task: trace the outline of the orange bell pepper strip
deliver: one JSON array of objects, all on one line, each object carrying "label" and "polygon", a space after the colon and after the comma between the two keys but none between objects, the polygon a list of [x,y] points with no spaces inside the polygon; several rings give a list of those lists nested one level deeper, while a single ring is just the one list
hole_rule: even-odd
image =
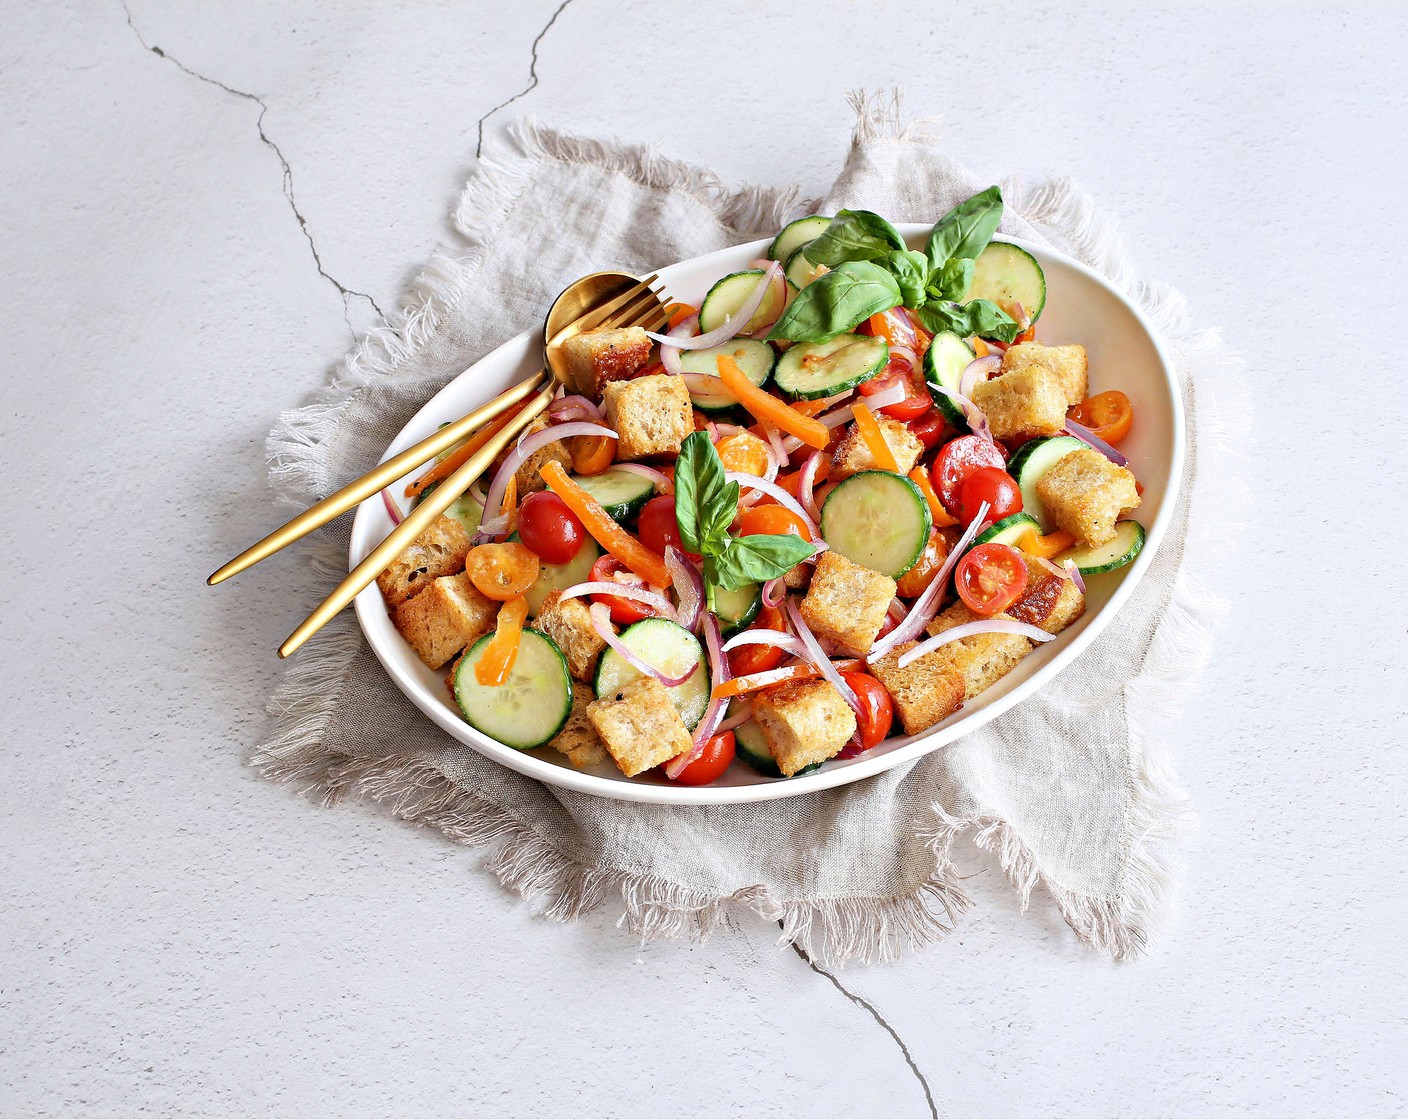
[{"label": "orange bell pepper strip", "polygon": [[1020,550],[1034,556],[1049,560],[1070,548],[1077,542],[1075,536],[1067,530],[1058,530],[1048,535],[1043,536],[1033,526],[1028,526],[1018,538],[1016,544]]},{"label": "orange bell pepper strip", "polygon": [[810,664],[802,663],[731,679],[715,685],[711,692],[711,698],[724,698],[736,696],[768,687],[782,682],[819,676],[819,670]]},{"label": "orange bell pepper strip", "polygon": [[864,404],[858,401],[852,405],[852,412],[856,427],[866,445],[875,464],[879,469],[893,473],[899,473],[898,464],[871,410]]},{"label": "orange bell pepper strip", "polygon": [[981,338],[975,337],[973,340],[973,347],[976,358],[983,358],[988,356],[991,351],[987,343]]},{"label": "orange bell pepper strip", "polygon": [[958,520],[948,513],[933,488],[926,465],[919,465],[907,476],[921,491],[930,509],[933,527],[942,528],[959,524]]},{"label": "orange bell pepper strip", "polygon": [[452,474],[516,416],[522,405],[499,417],[473,435],[462,445],[405,488],[405,496],[416,497],[432,484],[440,481]]},{"label": "orange bell pepper strip", "polygon": [[542,466],[539,473],[549,488],[562,499],[604,549],[650,583],[659,587],[668,587],[672,580],[662,557],[646,547],[610,517],[596,500],[569,477],[557,461],[549,461]]},{"label": "orange bell pepper strip", "polygon": [[731,356],[722,353],[717,360],[719,375],[725,386],[749,413],[759,420],[766,420],[815,449],[826,449],[830,438],[830,431],[817,420],[803,415],[769,393],[753,384],[743,373]]},{"label": "orange bell pepper strip", "polygon": [[668,305],[665,309],[669,316],[667,327],[667,331],[673,330],[690,317],[698,314],[698,309],[688,304],[675,302]]},{"label": "orange bell pepper strip", "polygon": [[497,617],[496,630],[474,667],[476,679],[481,686],[496,687],[504,684],[512,670],[521,644],[522,626],[527,614],[527,601],[521,596],[504,604]]}]

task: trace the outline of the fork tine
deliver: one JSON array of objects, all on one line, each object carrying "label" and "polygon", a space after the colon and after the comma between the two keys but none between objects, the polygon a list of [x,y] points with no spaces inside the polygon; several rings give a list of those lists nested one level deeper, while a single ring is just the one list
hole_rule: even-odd
[{"label": "fork tine", "polygon": [[653,289],[647,289],[629,304],[621,308],[602,325],[616,328],[637,325],[647,321],[653,321],[662,314],[661,293]]},{"label": "fork tine", "polygon": [[595,329],[623,307],[632,302],[650,289],[650,285],[658,279],[658,274],[653,274],[642,279],[639,284],[629,289],[586,314],[574,324],[579,331],[583,332]]}]

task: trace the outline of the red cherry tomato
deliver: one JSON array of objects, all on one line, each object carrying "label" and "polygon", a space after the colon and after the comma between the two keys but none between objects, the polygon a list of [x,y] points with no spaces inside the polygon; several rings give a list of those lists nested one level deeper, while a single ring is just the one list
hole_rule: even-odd
[{"label": "red cherry tomato", "polygon": [[1022,510],[1023,502],[1021,491],[1014,479],[1004,469],[993,467],[982,467],[965,476],[959,490],[961,511],[960,518],[966,525],[975,517],[982,502],[986,501],[991,507],[986,516],[986,523],[993,523]]},{"label": "red cherry tomato", "polygon": [[760,504],[749,508],[743,514],[740,520],[737,536],[747,536],[764,534],[775,535],[793,534],[805,540],[810,540],[810,534],[805,524],[793,513],[781,505],[771,504]]},{"label": "red cherry tomato", "polygon": [[518,530],[521,541],[544,561],[554,564],[564,564],[576,556],[587,534],[581,522],[558,495],[550,491],[542,491],[531,494],[523,500],[519,510]]},{"label": "red cherry tomato", "polygon": [[[785,652],[778,647],[759,644],[741,646],[726,653],[731,676],[736,677],[746,676],[776,668],[784,658]],[[768,629],[785,632],[787,625],[781,609],[763,605],[749,629]]]},{"label": "red cherry tomato", "polygon": [[731,731],[725,731],[710,738],[706,743],[700,756],[688,765],[674,780],[680,784],[694,786],[707,784],[718,778],[728,767],[734,759],[736,751],[735,734]]},{"label": "red cherry tomato", "polygon": [[[638,535],[643,545],[663,556],[667,546],[672,545],[683,551],[675,509],[675,500],[673,496],[660,496],[649,500],[640,512],[638,524]],[[702,558],[696,554],[686,553],[689,558],[697,562]]]},{"label": "red cherry tomato", "polygon": [[[620,625],[627,625],[645,618],[655,616],[655,611],[644,603],[607,594],[592,594],[591,600],[608,605],[612,621]],[[590,582],[616,582],[612,577],[618,572],[631,572],[628,568],[613,556],[605,553],[595,561],[590,572]],[[633,583],[644,586],[644,581],[631,573]]]},{"label": "red cherry tomato", "polygon": [[853,670],[842,670],[841,675],[858,697],[860,709],[857,718],[857,732],[848,745],[842,752],[842,757],[851,757],[870,749],[888,736],[893,722],[893,703],[890,695],[878,679],[868,674]]},{"label": "red cherry tomato", "polygon": [[985,467],[1005,468],[1005,458],[1000,448],[975,435],[966,435],[952,440],[943,446],[935,458],[931,473],[931,480],[943,506],[951,515],[958,517],[961,512],[960,488],[963,482],[973,471]]},{"label": "red cherry tomato", "polygon": [[906,397],[897,403],[881,407],[878,411],[894,419],[904,422],[917,418],[934,406],[927,388],[905,358],[895,356],[881,373],[860,385],[859,392],[865,396],[872,396],[896,384],[904,384]]},{"label": "red cherry tomato", "polygon": [[947,426],[947,422],[943,414],[931,406],[924,413],[909,421],[907,426],[912,434],[921,441],[926,452],[936,446],[942,438]]},{"label": "red cherry tomato", "polygon": [[1027,569],[1021,553],[1010,545],[987,543],[974,548],[960,561],[955,574],[956,589],[963,602],[976,614],[988,616],[1001,612],[1014,603],[1025,589],[1027,581]]}]

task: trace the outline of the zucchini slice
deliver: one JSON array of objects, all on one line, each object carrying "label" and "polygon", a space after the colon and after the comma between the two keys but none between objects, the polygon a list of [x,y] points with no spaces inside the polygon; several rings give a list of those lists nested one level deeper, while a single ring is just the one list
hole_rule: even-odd
[{"label": "zucchini slice", "polygon": [[1054,562],[1060,567],[1068,559],[1073,561],[1083,575],[1092,575],[1115,570],[1132,562],[1143,549],[1146,538],[1145,530],[1139,522],[1132,520],[1116,522],[1114,540],[1099,546],[1070,549],[1055,558]]},{"label": "zucchini slice", "polygon": [[[934,337],[923,359],[923,371],[927,384],[957,393],[963,372],[975,358],[974,351],[963,338],[950,331],[942,331]],[[937,408],[949,423],[961,432],[969,430],[962,410],[955,401],[943,393],[936,392],[931,388],[930,394]]]},{"label": "zucchini slice", "polygon": [[822,398],[848,390],[871,378],[884,369],[889,359],[889,348],[883,339],[867,335],[841,334],[826,342],[808,342],[792,346],[779,358],[774,375],[776,387],[793,399],[801,400]]},{"label": "zucchini slice", "polygon": [[1022,494],[1023,512],[1037,520],[1044,534],[1051,531],[1044,504],[1036,488],[1037,482],[1065,456],[1089,446],[1073,436],[1062,435],[1031,440],[1021,446],[1008,463],[1008,472],[1018,484]]},{"label": "zucchini slice", "polygon": [[[667,690],[671,699],[679,711],[687,727],[692,729],[702,717],[709,702],[711,682],[704,651],[695,636],[674,622],[659,618],[647,618],[627,627],[620,635],[620,640],[646,663],[673,677],[685,673],[693,663],[697,668],[685,682]],[[642,674],[614,649],[608,648],[600,656],[594,682],[597,699],[613,695],[626,685],[640,678]]]},{"label": "zucchini slice", "polygon": [[[706,333],[721,326],[739,311],[752,295],[765,274],[760,268],[732,273],[717,281],[706,295],[701,305],[699,316],[699,333]],[[765,295],[760,305],[739,333],[749,334],[776,320],[784,310],[786,293],[784,285],[780,296],[771,291]]]},{"label": "zucchini slice", "polygon": [[812,216],[795,220],[784,227],[771,244],[767,253],[769,259],[788,262],[791,256],[803,245],[818,237],[829,225],[832,219],[824,216]]},{"label": "zucchini slice", "polygon": [[1032,255],[1018,246],[1002,242],[991,242],[977,258],[969,291],[963,302],[983,298],[1008,309],[1019,301],[1033,324],[1039,319],[1046,301],[1046,285],[1043,270]]},{"label": "zucchini slice", "polygon": [[[717,376],[717,359],[722,353],[732,357],[749,381],[762,388],[771,376],[777,360],[777,352],[766,342],[749,338],[737,337],[723,345],[706,349],[680,351],[680,367],[685,372]],[[689,390],[693,406],[706,413],[725,412],[738,406],[738,400],[720,382],[706,390]]]},{"label": "zucchini slice", "polygon": [[607,515],[619,523],[632,519],[655,494],[654,484],[640,475],[614,467],[593,476],[572,476],[574,481],[601,504]]},{"label": "zucchini slice", "polygon": [[543,745],[559,733],[571,712],[572,682],[564,657],[554,640],[530,628],[522,631],[517,657],[505,683],[493,687],[479,684],[474,667],[494,633],[483,636],[457,664],[454,676],[454,696],[466,720],[476,729],[510,747],[524,751]]},{"label": "zucchini slice", "polygon": [[890,472],[873,470],[860,472],[844,480],[828,495],[821,512],[821,535],[830,548],[856,563],[896,579],[910,569],[919,559],[929,539],[932,521],[928,505],[918,487],[907,478]]}]

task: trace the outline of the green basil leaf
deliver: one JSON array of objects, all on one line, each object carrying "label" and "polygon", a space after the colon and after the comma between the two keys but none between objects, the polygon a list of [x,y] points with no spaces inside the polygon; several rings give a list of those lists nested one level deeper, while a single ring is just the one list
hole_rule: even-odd
[{"label": "green basil leaf", "polygon": [[902,301],[900,286],[893,275],[881,265],[866,261],[844,262],[802,289],[769,333],[768,338],[804,342],[822,342],[850,330],[873,314],[899,305]]},{"label": "green basil leaf", "polygon": [[[687,552],[702,553],[707,551],[705,543],[718,538],[717,524],[728,502],[728,491],[732,488],[733,508],[736,512],[738,486],[725,482],[723,465],[707,433],[701,431],[690,434],[683,442],[675,466],[675,510],[682,544]],[[731,511],[723,524],[724,535],[735,514]]]},{"label": "green basil leaf", "polygon": [[713,581],[726,590],[737,590],[750,583],[759,583],[779,577],[814,554],[815,547],[795,535],[758,534],[731,539],[726,549],[715,558]]},{"label": "green basil leaf", "polygon": [[933,268],[937,271],[951,258],[976,259],[989,242],[996,231],[1003,213],[1003,204],[1000,188],[993,186],[960,204],[939,219],[931,232],[926,251]]},{"label": "green basil leaf", "polygon": [[884,264],[895,278],[898,284],[903,305],[907,307],[917,307],[926,299],[925,289],[930,279],[930,271],[927,258],[922,253],[912,250],[890,252],[885,259]]},{"label": "green basil leaf", "polygon": [[951,331],[964,338],[976,336],[1010,343],[1020,331],[1019,325],[998,306],[988,300],[974,300],[963,305],[946,300],[935,300],[924,305],[917,312],[925,327],[932,332]]},{"label": "green basil leaf", "polygon": [[966,296],[971,285],[974,268],[974,260],[967,258],[951,258],[939,269],[935,281],[940,299],[960,301]]},{"label": "green basil leaf", "polygon": [[832,220],[829,226],[815,239],[806,246],[805,257],[811,263],[831,268],[848,261],[882,260],[893,250],[904,250],[906,246],[901,236],[889,222],[873,212],[862,210],[842,210]]}]

